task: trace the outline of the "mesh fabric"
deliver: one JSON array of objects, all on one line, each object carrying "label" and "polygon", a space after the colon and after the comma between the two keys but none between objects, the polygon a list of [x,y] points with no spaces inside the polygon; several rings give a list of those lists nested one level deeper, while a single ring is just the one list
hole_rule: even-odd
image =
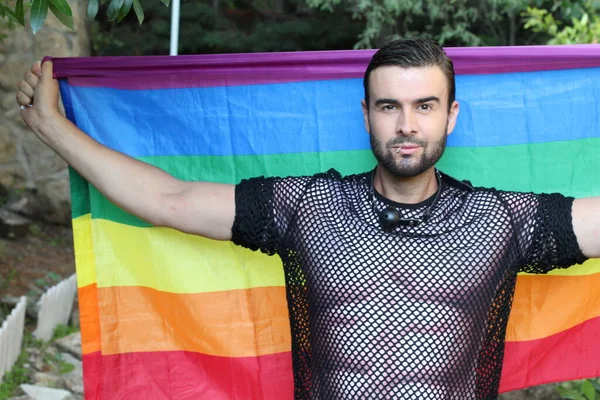
[{"label": "mesh fabric", "polygon": [[270,254],[279,254],[283,262],[291,328],[295,399],[492,399],[497,397],[502,364],[505,332],[518,271],[543,273],[557,267],[565,267],[584,260],[576,241],[571,222],[572,199],[556,194],[514,193],[462,185],[450,178],[444,178],[441,195],[433,207],[429,221],[418,227],[401,226],[390,232],[382,231],[376,213],[388,206],[398,208],[404,218],[419,218],[435,197],[413,205],[394,203],[371,191],[370,173],[344,177],[332,170],[312,177],[258,178],[242,181],[236,188],[236,217],[232,231],[234,243]]}]

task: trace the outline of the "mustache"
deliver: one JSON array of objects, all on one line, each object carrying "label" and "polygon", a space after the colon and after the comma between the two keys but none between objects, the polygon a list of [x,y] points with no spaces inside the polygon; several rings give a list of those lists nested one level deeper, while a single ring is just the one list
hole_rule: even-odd
[{"label": "mustache", "polygon": [[398,137],[400,138],[393,139],[387,142],[387,147],[391,147],[408,144],[408,145],[412,145],[424,147],[427,145],[427,142],[423,140],[416,140],[413,138],[408,138]]}]

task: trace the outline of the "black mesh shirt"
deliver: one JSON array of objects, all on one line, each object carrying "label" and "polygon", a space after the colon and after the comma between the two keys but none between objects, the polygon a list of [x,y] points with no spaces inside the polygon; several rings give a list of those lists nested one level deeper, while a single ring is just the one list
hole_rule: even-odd
[{"label": "black mesh shirt", "polygon": [[371,191],[371,173],[343,177],[333,170],[312,177],[256,178],[242,181],[236,188],[236,215],[232,231],[234,242],[248,248],[279,255],[283,261],[291,329],[295,399],[492,399],[497,397],[502,364],[505,332],[518,271],[542,273],[556,267],[565,267],[584,261],[573,231],[571,219],[572,199],[558,194],[540,195],[471,187],[445,176],[440,197],[434,205],[428,222],[418,227],[400,226],[389,233],[381,229],[376,211],[391,205],[399,209],[404,217],[420,217],[435,197],[415,205],[394,203]]}]

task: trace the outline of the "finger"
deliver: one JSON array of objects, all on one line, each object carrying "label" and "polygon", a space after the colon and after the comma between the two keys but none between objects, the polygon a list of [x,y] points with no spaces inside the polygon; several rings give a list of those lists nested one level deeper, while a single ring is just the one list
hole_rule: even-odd
[{"label": "finger", "polygon": [[17,101],[20,106],[27,106],[32,104],[32,98],[28,96],[24,93],[22,91],[18,91],[20,92],[17,92]]},{"label": "finger", "polygon": [[37,85],[39,81],[39,79],[32,71],[28,71],[25,75],[25,80],[27,84],[29,84],[30,87],[34,89]]},{"label": "finger", "polygon": [[53,75],[53,66],[52,61],[46,61],[41,65],[42,71],[41,78],[42,82],[46,82],[54,80]]},{"label": "finger", "polygon": [[18,85],[18,89],[26,95],[31,98],[32,98],[34,94],[34,90],[32,86],[27,82],[23,80],[21,80]]},{"label": "finger", "polygon": [[31,69],[30,72],[31,72],[37,76],[39,77],[42,74],[41,61],[38,61],[33,64]]}]

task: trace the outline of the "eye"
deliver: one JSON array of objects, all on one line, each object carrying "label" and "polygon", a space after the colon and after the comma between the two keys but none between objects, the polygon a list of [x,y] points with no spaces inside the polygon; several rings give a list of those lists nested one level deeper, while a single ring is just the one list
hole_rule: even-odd
[{"label": "eye", "polygon": [[398,108],[394,105],[390,104],[386,104],[381,107],[381,109],[384,111],[393,111],[397,109]]},{"label": "eye", "polygon": [[433,109],[432,105],[427,103],[426,103],[418,106],[418,109],[424,111],[429,111]]}]

